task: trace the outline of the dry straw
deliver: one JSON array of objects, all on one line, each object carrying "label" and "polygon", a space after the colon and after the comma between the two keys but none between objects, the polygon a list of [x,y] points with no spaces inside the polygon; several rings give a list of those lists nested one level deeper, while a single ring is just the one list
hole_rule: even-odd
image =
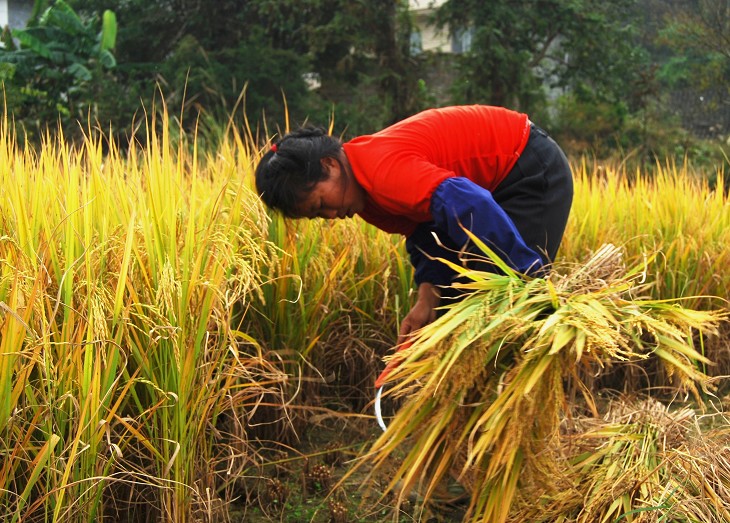
[{"label": "dry straw", "polygon": [[699,414],[696,409],[678,405],[666,405],[653,398],[622,397],[608,401],[603,417],[578,416],[563,423],[562,449],[565,459],[562,480],[563,490],[549,493],[533,484],[523,488],[516,500],[509,518],[510,522],[530,521],[536,523],[570,522],[583,523],[606,522],[724,522],[730,520],[730,446],[730,435],[727,417],[721,412]]},{"label": "dry straw", "polygon": [[472,495],[466,519],[493,523],[507,521],[521,490],[530,485],[547,497],[558,496],[571,484],[560,434],[561,419],[573,410],[567,391],[579,392],[580,405],[597,415],[599,407],[586,379],[611,367],[652,360],[676,389],[691,392],[697,400],[711,385],[697,365],[710,363],[694,345],[698,335],[713,332],[724,313],[683,308],[681,300],[659,300],[646,298],[650,283],[645,280],[651,260],[631,269],[624,268],[621,250],[608,244],[579,267],[556,267],[547,278],[523,278],[500,261],[488,247],[471,238],[501,270],[501,274],[470,271],[453,264],[465,282],[457,285],[469,293],[463,300],[447,305],[443,316],[417,333],[413,345],[399,354],[406,359],[390,377],[390,395],[404,402],[384,433],[355,467],[373,466],[371,474],[390,465],[390,458],[398,453],[405,453],[387,489],[398,490],[401,502],[416,487],[425,501],[434,498],[448,476],[456,477]]}]

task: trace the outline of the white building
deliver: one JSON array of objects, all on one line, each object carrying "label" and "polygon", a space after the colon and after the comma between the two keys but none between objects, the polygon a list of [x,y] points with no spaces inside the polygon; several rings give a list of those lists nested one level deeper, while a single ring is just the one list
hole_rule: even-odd
[{"label": "white building", "polygon": [[25,25],[32,12],[34,0],[0,0],[0,30],[3,30],[6,26],[12,29],[25,27]]},{"label": "white building", "polygon": [[452,36],[447,29],[440,30],[432,24],[431,18],[435,10],[444,4],[446,0],[409,0],[409,9],[413,17],[414,24],[417,29],[411,36],[412,49],[415,53],[429,51],[448,53],[461,53],[469,50],[471,46],[471,30],[456,30]]}]

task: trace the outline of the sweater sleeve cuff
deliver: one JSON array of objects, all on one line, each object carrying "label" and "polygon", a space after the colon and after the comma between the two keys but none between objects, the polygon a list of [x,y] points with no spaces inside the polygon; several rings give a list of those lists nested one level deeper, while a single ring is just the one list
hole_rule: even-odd
[{"label": "sweater sleeve cuff", "polygon": [[406,240],[406,248],[409,254],[411,262],[414,268],[414,280],[417,285],[426,282],[441,286],[450,285],[455,274],[453,270],[438,258],[447,259],[458,264],[457,255],[450,250],[440,246],[439,242],[450,244],[444,232],[437,229],[432,222],[420,224]]}]

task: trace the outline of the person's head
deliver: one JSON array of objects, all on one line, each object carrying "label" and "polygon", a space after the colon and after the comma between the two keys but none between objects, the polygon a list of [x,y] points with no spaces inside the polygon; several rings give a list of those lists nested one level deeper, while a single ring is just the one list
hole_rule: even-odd
[{"label": "person's head", "polygon": [[308,127],[288,133],[267,152],[263,156],[255,171],[256,188],[262,200],[268,207],[278,210],[285,216],[294,218],[309,217],[339,218],[348,217],[362,210],[364,203],[363,191],[353,176],[339,140],[330,136],[323,129]]}]

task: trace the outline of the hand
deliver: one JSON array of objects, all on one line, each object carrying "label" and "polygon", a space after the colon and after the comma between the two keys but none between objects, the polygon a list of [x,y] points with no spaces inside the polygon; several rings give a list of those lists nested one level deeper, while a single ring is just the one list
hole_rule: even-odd
[{"label": "hand", "polygon": [[429,283],[421,283],[418,288],[418,297],[416,303],[401,323],[398,341],[400,344],[405,342],[413,332],[436,320],[436,310],[440,301],[440,294],[435,286]]},{"label": "hand", "polygon": [[401,323],[396,353],[396,357],[390,360],[386,367],[376,380],[375,387],[380,388],[384,384],[388,376],[402,363],[403,358],[397,356],[397,353],[411,346],[410,336],[413,332],[435,320],[436,316],[435,310],[440,301],[440,296],[438,290],[434,285],[427,283],[419,285],[417,302]]}]

